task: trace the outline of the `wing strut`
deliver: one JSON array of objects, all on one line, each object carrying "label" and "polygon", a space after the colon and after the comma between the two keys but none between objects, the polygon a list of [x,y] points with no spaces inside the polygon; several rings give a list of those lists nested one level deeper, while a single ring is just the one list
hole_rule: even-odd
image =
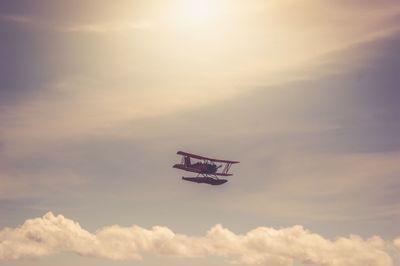
[{"label": "wing strut", "polygon": [[230,168],[232,165],[232,163],[226,163],[226,164],[222,172],[222,173],[227,174],[230,169]]}]

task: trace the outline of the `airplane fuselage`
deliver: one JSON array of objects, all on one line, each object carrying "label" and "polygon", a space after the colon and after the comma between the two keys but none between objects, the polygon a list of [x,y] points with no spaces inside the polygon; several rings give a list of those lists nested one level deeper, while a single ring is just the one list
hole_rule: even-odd
[{"label": "airplane fuselage", "polygon": [[217,166],[212,164],[198,163],[194,163],[196,164],[176,164],[172,167],[180,169],[197,173],[208,174],[215,174],[217,171]]}]

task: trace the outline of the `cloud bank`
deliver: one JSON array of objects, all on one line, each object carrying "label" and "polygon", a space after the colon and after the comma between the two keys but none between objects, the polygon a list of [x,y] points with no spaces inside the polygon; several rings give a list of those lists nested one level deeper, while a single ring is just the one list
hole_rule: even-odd
[{"label": "cloud bank", "polygon": [[[60,215],[56,216],[50,212],[42,217],[26,220],[24,224],[17,228],[5,228],[0,231],[0,260],[18,259],[24,257],[39,257],[51,255],[63,252],[70,252],[85,256],[89,256],[117,260],[141,259],[144,254],[190,258],[191,257],[221,256],[232,262],[236,262],[251,265],[274,265],[291,266],[296,262],[300,262],[310,265],[343,266],[358,266],[362,265],[389,266],[394,264],[389,252],[390,246],[384,240],[376,236],[366,239],[354,235],[330,240],[309,231],[298,225],[291,227],[279,229],[260,227],[243,234],[237,234],[219,225],[215,225],[203,236],[191,236],[175,233],[166,227],[154,226],[150,230],[134,225],[130,227],[123,227],[116,225],[105,227],[93,233],[88,232],[77,223]],[[400,247],[400,240],[395,240],[395,246]]]}]

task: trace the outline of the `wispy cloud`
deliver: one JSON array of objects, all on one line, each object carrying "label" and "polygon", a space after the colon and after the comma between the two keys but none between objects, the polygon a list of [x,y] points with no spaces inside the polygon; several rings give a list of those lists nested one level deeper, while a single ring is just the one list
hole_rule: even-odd
[{"label": "wispy cloud", "polygon": [[[63,252],[70,252],[85,256],[91,256],[116,260],[141,259],[143,254],[192,258],[196,257],[215,256],[226,257],[229,261],[253,265],[276,265],[287,266],[294,265],[295,261],[315,265],[338,266],[358,266],[362,265],[389,266],[393,265],[393,261],[389,253],[390,243],[386,243],[383,239],[377,236],[367,239],[354,235],[347,237],[339,237],[334,240],[327,239],[320,235],[311,232],[298,225],[291,227],[280,229],[261,227],[252,230],[244,234],[237,234],[217,224],[209,230],[205,236],[193,236],[175,233],[166,227],[158,226],[147,229],[134,225],[130,227],[123,227],[116,225],[105,227],[93,233],[88,232],[77,223],[61,215],[55,216],[50,212],[40,218],[26,220],[24,224],[17,228],[6,228],[0,231],[0,260],[18,259],[24,257],[40,257]],[[398,239],[394,245],[398,245]]]},{"label": "wispy cloud", "polygon": [[114,33],[127,32],[135,30],[147,30],[152,27],[151,23],[132,20],[119,20],[115,19],[111,21],[107,22],[101,21],[87,22],[71,21],[55,21],[57,22],[46,21],[46,19],[23,15],[4,14],[0,14],[0,21],[11,23],[20,24],[24,24],[27,26],[32,26],[36,29],[65,33]]},{"label": "wispy cloud", "polygon": [[19,15],[14,15],[0,14],[0,20],[9,22],[14,23],[28,23],[32,22],[32,18],[27,16]]},{"label": "wispy cloud", "polygon": [[105,33],[120,32],[132,30],[145,30],[151,28],[151,24],[149,23],[108,23],[104,24],[76,24],[68,26],[60,27],[59,30],[62,31],[74,33]]}]

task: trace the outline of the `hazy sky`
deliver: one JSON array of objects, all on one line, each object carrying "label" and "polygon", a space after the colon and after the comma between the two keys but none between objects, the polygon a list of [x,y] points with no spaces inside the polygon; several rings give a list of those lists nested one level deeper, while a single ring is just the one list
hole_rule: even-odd
[{"label": "hazy sky", "polygon": [[[389,266],[400,265],[400,52],[400,5],[398,0],[365,1],[285,0],[236,0],[28,1],[0,1],[0,264],[9,266],[60,265],[148,266],[157,265],[266,265]],[[223,186],[211,186],[181,181],[182,172],[171,167],[181,159],[175,154],[178,149],[218,158],[237,160],[241,163],[232,167],[233,176]]]}]

